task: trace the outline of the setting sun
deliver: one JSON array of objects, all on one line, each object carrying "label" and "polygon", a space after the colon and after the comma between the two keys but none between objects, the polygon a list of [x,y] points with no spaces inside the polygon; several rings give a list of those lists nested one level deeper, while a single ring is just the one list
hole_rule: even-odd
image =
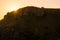
[{"label": "setting sun", "polygon": [[17,10],[19,8],[17,6],[13,6],[9,8],[9,12]]}]

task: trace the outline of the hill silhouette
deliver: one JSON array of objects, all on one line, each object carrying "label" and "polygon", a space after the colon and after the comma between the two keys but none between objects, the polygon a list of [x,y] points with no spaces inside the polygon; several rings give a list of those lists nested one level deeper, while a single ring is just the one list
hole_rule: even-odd
[{"label": "hill silhouette", "polygon": [[0,21],[0,40],[59,40],[60,38],[60,9],[50,9],[42,7],[40,8],[32,6],[28,6],[28,7],[21,8],[15,11],[9,12],[5,15],[3,20]]}]

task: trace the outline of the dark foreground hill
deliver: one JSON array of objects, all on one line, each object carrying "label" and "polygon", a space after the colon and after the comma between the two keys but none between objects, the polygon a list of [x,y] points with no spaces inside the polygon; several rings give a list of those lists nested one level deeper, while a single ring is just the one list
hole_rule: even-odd
[{"label": "dark foreground hill", "polygon": [[44,7],[40,8],[31,6],[27,6],[29,7],[26,7],[19,9],[16,11],[8,12],[7,15],[5,15],[3,20],[0,21],[0,40],[59,40],[60,38],[60,9],[52,9],[42,8]]}]

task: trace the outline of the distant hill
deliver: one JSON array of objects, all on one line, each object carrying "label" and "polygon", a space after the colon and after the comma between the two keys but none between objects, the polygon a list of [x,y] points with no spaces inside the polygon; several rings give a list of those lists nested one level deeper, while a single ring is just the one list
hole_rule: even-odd
[{"label": "distant hill", "polygon": [[4,16],[4,19],[0,21],[0,33],[1,37],[0,35],[0,40],[56,40],[60,39],[60,9],[51,9],[42,7],[40,8],[32,6],[28,6],[28,7],[21,8],[15,11],[9,12]]}]

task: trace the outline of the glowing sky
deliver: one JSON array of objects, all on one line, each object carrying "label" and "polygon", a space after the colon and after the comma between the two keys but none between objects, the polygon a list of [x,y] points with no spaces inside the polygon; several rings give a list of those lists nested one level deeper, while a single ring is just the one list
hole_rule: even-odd
[{"label": "glowing sky", "polygon": [[10,11],[12,10],[10,9],[14,9],[12,8],[16,7],[16,9],[27,6],[33,6],[42,7],[42,6],[46,8],[60,8],[60,0],[0,0],[0,19],[2,19],[5,14]]}]

